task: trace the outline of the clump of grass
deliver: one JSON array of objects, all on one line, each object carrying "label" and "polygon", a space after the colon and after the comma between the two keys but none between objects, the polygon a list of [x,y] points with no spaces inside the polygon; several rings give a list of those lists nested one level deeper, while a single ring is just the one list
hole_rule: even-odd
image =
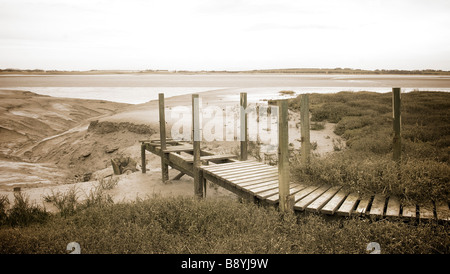
[{"label": "clump of grass", "polygon": [[323,122],[312,122],[310,125],[310,129],[313,130],[323,130],[325,127],[325,123]]},{"label": "clump of grass", "polygon": [[99,180],[99,184],[101,189],[106,190],[110,190],[114,188],[118,185],[118,181],[119,181],[117,177],[112,177],[112,176],[107,179],[108,178],[103,178]]},{"label": "clump of grass", "polygon": [[49,203],[53,203],[59,211],[62,217],[63,216],[67,216],[72,215],[75,211],[79,203],[78,200],[78,196],[77,191],[75,187],[71,187],[68,191],[64,193],[51,191],[51,194],[45,195],[44,197],[44,201]]},{"label": "clump of grass", "polygon": [[10,209],[6,210],[5,205],[9,203],[6,196],[1,197],[0,205],[2,203],[3,211],[1,214],[2,224],[12,226],[25,226],[29,225],[33,223],[44,223],[49,219],[50,215],[45,209],[35,204],[31,204],[29,201],[29,197],[21,192],[14,192],[14,203]]}]

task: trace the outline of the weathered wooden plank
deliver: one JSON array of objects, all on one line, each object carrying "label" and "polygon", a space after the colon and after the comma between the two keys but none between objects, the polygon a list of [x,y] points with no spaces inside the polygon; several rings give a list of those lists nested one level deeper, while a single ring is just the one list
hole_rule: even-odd
[{"label": "weathered wooden plank", "polygon": [[278,181],[275,179],[271,179],[273,180],[268,180],[264,182],[261,182],[256,184],[246,185],[247,186],[237,185],[237,186],[241,188],[246,190],[247,191],[252,191],[250,190],[266,186],[272,184],[273,184]]},{"label": "weathered wooden plank", "polygon": [[258,187],[253,187],[247,190],[252,193],[255,194],[269,190],[274,189],[278,189],[278,181],[271,181],[273,182],[268,182],[266,185]]},{"label": "weathered wooden plank", "polygon": [[353,214],[358,215],[364,215],[368,214],[367,210],[372,197],[368,196],[364,196],[360,201],[357,207],[353,212]]},{"label": "weathered wooden plank", "polygon": [[310,204],[306,207],[306,211],[315,212],[319,212],[326,203],[332,199],[334,195],[338,192],[341,187],[339,186],[334,186],[329,189],[316,199]]},{"label": "weathered wooden plank", "polygon": [[308,195],[312,192],[319,188],[319,186],[310,186],[306,188],[296,193],[295,192],[294,198],[295,202],[299,201]]},{"label": "weathered wooden plank", "polygon": [[422,219],[433,219],[434,217],[433,209],[434,207],[432,203],[430,201],[429,203],[425,203],[419,204],[419,218]]},{"label": "weathered wooden plank", "polygon": [[387,205],[386,213],[386,217],[399,217],[400,215],[400,203],[398,199],[394,196],[390,196]]},{"label": "weathered wooden plank", "polygon": [[[306,188],[308,187],[305,185],[293,183],[291,181],[290,194],[291,195],[293,195]],[[271,203],[275,203],[278,202],[279,198],[279,194],[277,191],[277,193],[271,196],[263,197],[267,199],[265,200]]]},{"label": "weathered wooden plank", "polygon": [[194,150],[193,146],[189,146],[183,145],[184,146],[179,146],[167,147],[166,149],[162,149],[162,150],[164,153],[177,152],[187,152],[192,151]]},{"label": "weathered wooden plank", "polygon": [[289,143],[288,120],[289,122],[288,112],[287,99],[277,101],[279,111],[278,124],[278,164],[279,186],[279,208],[281,212],[293,212],[294,210],[291,203],[289,203],[289,185],[290,181],[289,164]]},{"label": "weathered wooden plank", "polygon": [[230,179],[228,180],[241,179],[250,178],[260,176],[268,176],[276,174],[278,174],[276,170],[258,170],[254,171],[249,171],[243,172],[239,174],[225,175],[219,175],[220,177]]},{"label": "weathered wooden plank", "polygon": [[229,181],[229,182],[234,184],[241,185],[241,183],[254,182],[261,180],[273,180],[278,179],[278,175],[272,175],[270,176],[264,176],[253,178],[248,179],[244,179]]},{"label": "weathered wooden plank", "polygon": [[350,193],[346,198],[343,203],[336,212],[338,215],[345,216],[349,216],[352,214],[359,199],[359,194],[355,193]]},{"label": "weathered wooden plank", "polygon": [[[238,156],[231,154],[223,154],[219,155],[200,156],[200,161],[204,161],[221,160],[233,158],[235,158]],[[193,156],[183,156],[186,162],[191,163],[194,161]]]},{"label": "weathered wooden plank", "polygon": [[239,161],[228,163],[223,163],[219,165],[209,166],[205,166],[202,168],[212,171],[217,170],[225,168],[232,168],[238,166],[244,166],[247,164],[260,164],[262,163],[252,160],[249,160],[245,161]]},{"label": "weathered wooden plank", "polygon": [[342,189],[337,193],[324,205],[320,211],[325,214],[333,215],[338,209],[344,201],[347,195],[348,195],[348,191]]},{"label": "weathered wooden plank", "polygon": [[[265,199],[269,197],[274,196],[279,194],[277,189],[273,189],[271,190],[270,190],[263,192],[257,194],[257,197],[261,199]],[[291,183],[290,186],[290,195],[294,194],[293,190],[300,187],[301,186],[295,183]],[[299,188],[298,192],[300,190]]]},{"label": "weathered wooden plank", "polygon": [[449,206],[447,202],[439,201],[441,202],[436,202],[436,209],[437,219],[440,220],[446,221],[450,221],[450,211]]},{"label": "weathered wooden plank", "polygon": [[276,180],[279,178],[275,177],[265,177],[267,178],[262,178],[257,180],[244,182],[233,183],[233,184],[243,188],[247,187],[251,185],[254,185],[267,182],[270,181]]},{"label": "weathered wooden plank", "polygon": [[312,192],[308,195],[295,203],[294,208],[297,210],[301,210],[301,211],[305,210],[307,206],[315,200],[321,195],[325,192],[331,187],[328,186],[323,186],[319,188]]},{"label": "weathered wooden plank", "polygon": [[244,169],[248,167],[257,167],[261,166],[261,163],[253,162],[254,163],[242,162],[243,163],[238,162],[236,163],[223,163],[215,165],[205,166],[207,165],[202,166],[202,169],[206,171],[211,173],[214,172],[225,172],[237,169]]},{"label": "weathered wooden plank", "polygon": [[251,166],[249,167],[243,167],[229,170],[223,171],[214,171],[213,173],[220,175],[226,175],[241,174],[245,173],[249,171],[256,171],[275,170],[276,172],[276,168],[269,168],[265,166]]},{"label": "weathered wooden plank", "polygon": [[278,179],[278,174],[275,173],[277,172],[270,171],[266,171],[262,172],[258,172],[244,175],[229,177],[231,176],[219,176],[231,182],[239,182],[251,180],[255,179],[256,180],[260,178],[276,176],[277,176]]},{"label": "weathered wooden plank", "polygon": [[369,215],[375,217],[383,217],[385,204],[386,200],[386,197],[382,195],[378,194],[377,193],[374,197],[370,210]]},{"label": "weathered wooden plank", "polygon": [[416,205],[408,204],[404,205],[403,204],[403,208],[402,217],[409,218],[416,218]]}]

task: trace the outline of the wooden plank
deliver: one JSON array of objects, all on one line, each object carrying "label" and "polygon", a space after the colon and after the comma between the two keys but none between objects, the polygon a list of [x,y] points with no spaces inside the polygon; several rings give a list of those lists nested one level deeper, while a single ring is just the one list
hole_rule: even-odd
[{"label": "wooden plank", "polygon": [[419,204],[419,218],[422,219],[433,219],[434,217],[433,209],[434,207],[432,203],[430,201],[429,203],[425,203]]},{"label": "wooden plank", "polygon": [[211,170],[219,168],[224,167],[230,166],[231,167],[237,164],[239,165],[242,164],[261,164],[261,163],[255,160],[250,160],[242,161],[236,160],[235,162],[223,163],[219,165],[213,166],[211,166],[207,167],[211,169]]},{"label": "wooden plank", "polygon": [[323,206],[321,210],[322,213],[332,215],[335,213],[344,201],[347,195],[348,195],[348,191],[343,190],[341,189],[340,191],[333,196],[331,200],[327,201],[329,202]]},{"label": "wooden plank", "polygon": [[182,146],[178,146],[168,147],[166,149],[162,149],[162,150],[164,153],[177,152],[189,152],[194,150],[193,146],[189,146],[183,145]]},{"label": "wooden plank", "polygon": [[386,217],[399,217],[400,215],[400,203],[398,199],[396,197],[392,196],[390,196],[388,202],[386,212]]},{"label": "wooden plank", "polygon": [[308,195],[299,201],[295,203],[294,208],[298,210],[305,210],[308,205],[310,204],[325,192],[331,187],[328,186],[323,186],[319,188],[312,192]]},{"label": "wooden plank", "polygon": [[367,210],[370,202],[371,201],[371,197],[370,196],[366,196],[361,199],[357,207],[353,212],[353,214],[358,215],[364,215],[368,214]]},{"label": "wooden plank", "polygon": [[269,190],[276,189],[278,189],[278,181],[271,181],[273,182],[268,182],[267,185],[255,188],[247,189],[250,192],[254,194],[255,194]]},{"label": "wooden plank", "polygon": [[261,171],[268,170],[272,169],[276,171],[276,168],[270,168],[263,166],[249,166],[251,167],[247,167],[237,168],[233,169],[224,171],[214,171],[213,173],[220,175],[225,175],[240,174],[244,173],[248,171]]},{"label": "wooden plank", "polygon": [[[200,161],[207,161],[218,160],[222,160],[231,158],[235,158],[238,156],[231,154],[223,154],[219,155],[200,156]],[[194,161],[193,156],[182,156],[185,160],[186,162],[191,163]]]},{"label": "wooden plank", "polygon": [[[258,198],[263,199],[267,198],[268,197],[273,196],[277,194],[278,194],[278,190],[277,190],[271,189],[273,190],[268,190],[264,192],[258,193],[257,196]],[[299,185],[298,184],[292,183],[290,185],[290,195],[293,195],[292,190],[297,187],[298,189]]]},{"label": "wooden plank", "polygon": [[[296,184],[291,183],[290,194],[290,195],[294,195],[294,199],[296,194],[300,191],[308,187],[306,185]],[[267,197],[265,197],[267,202],[274,203],[278,202],[279,198],[279,194],[278,191],[275,195]]]},{"label": "wooden plank", "polygon": [[243,183],[251,183],[256,182],[262,180],[266,180],[264,181],[271,180],[278,180],[278,175],[272,175],[270,176],[264,176],[249,178],[237,180],[232,180],[232,181],[225,179],[226,180],[233,184],[240,185]]},{"label": "wooden plank", "polygon": [[402,217],[409,218],[416,218],[416,205],[406,204],[408,205],[403,205],[403,208]]},{"label": "wooden plank", "polygon": [[338,215],[345,216],[350,216],[353,212],[353,211],[359,199],[359,194],[355,193],[350,193],[346,198],[342,204],[336,212]]},{"label": "wooden plank", "polygon": [[386,197],[382,195],[378,194],[376,194],[374,198],[369,212],[370,216],[379,217],[383,217],[384,213],[384,209],[386,200]]},{"label": "wooden plank", "polygon": [[206,166],[202,166],[202,169],[207,171],[210,172],[223,171],[232,170],[236,168],[242,168],[254,166],[260,166],[261,164],[262,163],[254,162],[250,162],[244,161],[246,162],[225,163],[218,164],[216,165]]},{"label": "wooden plank", "polygon": [[319,212],[326,203],[333,198],[334,195],[338,192],[341,187],[339,186],[334,186],[329,189],[316,199],[310,204],[306,207],[306,211],[315,212]]},{"label": "wooden plank", "polygon": [[450,221],[450,211],[449,206],[447,202],[439,201],[441,202],[436,202],[436,209],[437,219],[440,220],[446,221]]},{"label": "wooden plank", "polygon": [[296,202],[302,199],[308,195],[312,192],[319,188],[319,186],[310,186],[298,192],[294,195],[294,199]]},{"label": "wooden plank", "polygon": [[250,178],[258,176],[264,176],[262,175],[269,176],[277,174],[278,174],[276,170],[259,170],[255,171],[250,171],[242,172],[241,174],[223,175],[219,175],[220,177],[230,179],[228,180],[241,179]]},{"label": "wooden plank", "polygon": [[270,181],[276,180],[279,178],[275,177],[267,177],[258,180],[250,181],[238,183],[232,183],[235,184],[237,186],[244,188],[250,186],[250,185],[254,185],[267,182]]}]

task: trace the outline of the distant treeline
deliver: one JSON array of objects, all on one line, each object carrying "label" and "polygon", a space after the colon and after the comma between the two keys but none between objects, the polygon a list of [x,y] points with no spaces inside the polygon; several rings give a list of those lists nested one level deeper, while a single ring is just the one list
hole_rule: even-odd
[{"label": "distant treeline", "polygon": [[152,69],[144,70],[100,70],[78,71],[51,70],[33,69],[18,69],[8,68],[6,69],[0,69],[0,74],[119,74],[142,73],[272,73],[305,74],[379,74],[381,75],[386,74],[409,75],[450,75],[450,71],[436,70],[432,69],[418,70],[396,70],[398,69],[390,70],[383,69],[369,70],[345,68],[297,68],[275,69],[250,70],[238,71],[220,70],[200,71],[178,70],[150,70]]}]

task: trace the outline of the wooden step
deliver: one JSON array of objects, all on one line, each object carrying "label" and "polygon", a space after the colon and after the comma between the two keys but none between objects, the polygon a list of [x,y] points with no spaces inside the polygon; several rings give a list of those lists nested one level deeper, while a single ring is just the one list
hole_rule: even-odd
[{"label": "wooden step", "polygon": [[423,203],[419,204],[419,218],[425,220],[434,219],[434,215],[433,210],[434,207],[432,203],[430,202],[426,203]]},{"label": "wooden step", "polygon": [[320,196],[326,191],[329,189],[329,186],[322,186],[315,190],[305,197],[299,201],[295,203],[294,208],[294,209],[301,210],[301,211],[305,210],[308,205],[310,204]]},{"label": "wooden step", "polygon": [[399,201],[396,197],[392,196],[390,196],[387,205],[386,213],[386,217],[392,218],[395,217],[400,217],[400,208],[401,206]]},{"label": "wooden step", "polygon": [[341,190],[337,193],[336,193],[328,203],[322,207],[321,212],[325,214],[333,215],[338,209],[344,201],[348,194],[348,191],[342,190]]},{"label": "wooden step", "polygon": [[384,213],[385,204],[386,200],[386,197],[382,195],[378,194],[374,196],[370,210],[369,215],[373,217],[383,217]]},{"label": "wooden step", "polygon": [[353,212],[359,199],[359,194],[355,193],[352,193],[348,195],[342,204],[336,212],[339,215],[344,216],[348,216],[352,215]]},{"label": "wooden step", "polygon": [[339,186],[336,186],[332,187],[325,192],[319,197],[306,207],[306,211],[315,212],[319,212],[326,203],[332,199],[334,195],[338,192],[341,187]]},{"label": "wooden step", "polygon": [[404,205],[403,204],[402,211],[402,217],[407,218],[415,218],[417,217],[416,212],[416,205],[408,204]]},{"label": "wooden step", "polygon": [[358,205],[356,209],[353,212],[354,215],[367,215],[368,213],[368,207],[371,201],[372,197],[370,196],[365,196],[360,200]]}]

